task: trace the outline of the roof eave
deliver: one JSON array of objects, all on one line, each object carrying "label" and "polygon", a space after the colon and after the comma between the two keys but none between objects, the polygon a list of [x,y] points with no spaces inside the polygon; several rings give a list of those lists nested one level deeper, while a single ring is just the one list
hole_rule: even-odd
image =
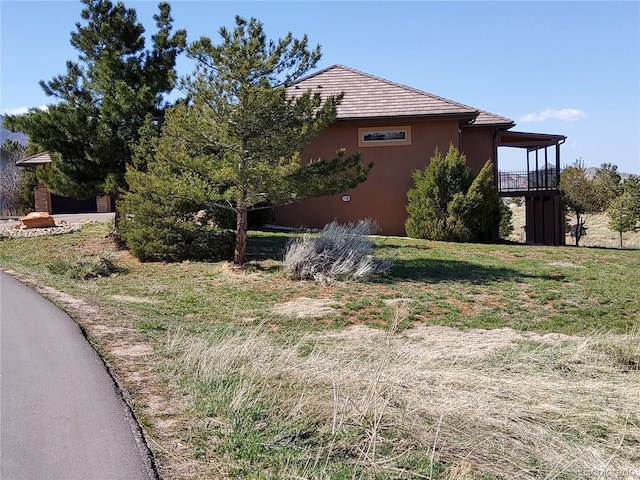
[{"label": "roof eave", "polygon": [[462,128],[496,128],[502,130],[508,130],[516,126],[516,122],[496,122],[494,123],[471,123],[463,126]]},{"label": "roof eave", "polygon": [[530,132],[525,132],[512,131],[508,132],[503,132],[498,140],[499,146],[536,149],[541,147],[558,145],[564,143],[567,137],[565,135],[553,134],[546,134]]}]

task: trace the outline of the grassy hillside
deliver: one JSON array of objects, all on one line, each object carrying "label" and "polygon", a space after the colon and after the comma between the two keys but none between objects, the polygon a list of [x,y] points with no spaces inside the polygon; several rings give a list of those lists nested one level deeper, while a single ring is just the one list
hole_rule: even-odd
[{"label": "grassy hillside", "polygon": [[[609,229],[607,225],[609,217],[605,214],[599,214],[586,216],[587,235],[580,240],[580,246],[594,247],[619,248],[619,234]],[[509,239],[518,242],[523,242],[522,228],[525,224],[525,213],[524,206],[520,206],[512,205],[514,230]],[[623,234],[623,248],[640,249],[640,232],[628,232]],[[573,245],[576,240],[567,235],[566,241],[567,245]],[[575,218],[568,216],[568,220],[570,224],[575,224]]]},{"label": "grassy hillside", "polygon": [[[116,373],[142,425],[163,479],[253,478],[334,478],[531,479],[638,478],[640,474],[640,295],[640,254],[631,250],[457,244],[392,238],[377,238],[377,256],[397,258],[390,276],[366,283],[337,282],[328,286],[287,280],[279,267],[288,235],[253,232],[250,239],[251,267],[239,273],[224,263],[139,263],[102,237],[109,228],[98,224],[64,236],[0,240],[0,265],[72,313]],[[120,273],[87,281],[52,273],[46,265],[53,259],[72,263],[101,254],[114,257]]]}]

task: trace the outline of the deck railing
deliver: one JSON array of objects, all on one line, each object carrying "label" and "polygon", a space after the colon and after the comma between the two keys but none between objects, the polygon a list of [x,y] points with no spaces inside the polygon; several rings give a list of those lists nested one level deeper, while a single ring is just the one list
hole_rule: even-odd
[{"label": "deck railing", "polygon": [[504,171],[499,171],[498,176],[498,192],[504,192],[527,191],[540,191],[557,190],[559,186],[559,176],[556,169],[545,169],[547,170],[528,171],[524,170]]}]

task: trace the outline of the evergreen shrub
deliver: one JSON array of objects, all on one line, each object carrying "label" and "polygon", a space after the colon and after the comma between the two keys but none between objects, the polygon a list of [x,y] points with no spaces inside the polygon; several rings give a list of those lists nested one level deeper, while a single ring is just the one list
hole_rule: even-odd
[{"label": "evergreen shrub", "polygon": [[419,170],[414,173],[415,188],[408,192],[408,200],[407,211],[409,215],[405,225],[406,232],[410,237],[444,241],[467,242],[494,242],[498,237],[502,213],[501,202],[494,185],[493,164],[489,159],[476,177],[466,164],[466,157],[451,145],[446,155],[442,155],[437,149],[428,166],[423,170]]},{"label": "evergreen shrub", "polygon": [[129,250],[135,257],[144,262],[151,261],[212,260],[210,261],[227,260],[232,259],[235,240],[235,233],[231,230],[221,229],[214,226],[200,225],[193,222],[179,220],[174,217],[153,220],[149,218],[131,216],[120,221],[119,235],[125,242]]},{"label": "evergreen shrub", "polygon": [[118,235],[133,255],[141,261],[228,260],[233,258],[235,235],[231,228],[234,218],[228,211],[208,207],[206,203],[181,194],[180,185],[156,171],[148,175],[132,169],[127,173],[130,189],[118,203]]}]

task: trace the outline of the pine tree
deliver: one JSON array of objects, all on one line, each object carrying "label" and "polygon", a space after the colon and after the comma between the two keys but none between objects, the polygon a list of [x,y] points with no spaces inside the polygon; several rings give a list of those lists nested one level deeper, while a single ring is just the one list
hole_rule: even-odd
[{"label": "pine tree", "polygon": [[[232,224],[229,218],[224,216],[221,211],[208,204],[205,185],[188,171],[182,171],[182,162],[174,162],[169,158],[173,155],[187,157],[186,151],[168,150],[159,140],[150,120],[141,131],[141,140],[134,149],[134,167],[129,167],[126,176],[129,187],[118,206],[119,211],[127,213],[121,217],[118,233],[132,254],[142,261],[177,261],[189,259],[202,260],[217,260],[229,258],[233,251],[234,235],[229,229]],[[147,163],[150,158],[157,159]]]},{"label": "pine tree", "polygon": [[609,218],[608,227],[619,234],[619,246],[623,249],[623,233],[627,232],[634,231],[640,221],[640,181],[639,177],[632,176],[621,185],[622,193],[610,201],[607,212]]},{"label": "pine tree", "polygon": [[562,199],[566,209],[574,214],[576,218],[575,233],[575,245],[578,247],[585,223],[584,215],[598,212],[601,208],[599,197],[592,181],[587,178],[586,170],[582,161],[578,160],[571,166],[567,167],[561,171],[560,178],[560,188]]},{"label": "pine tree", "polygon": [[623,192],[628,192],[631,198],[631,203],[632,209],[635,213],[636,219],[640,224],[640,176],[636,175],[631,175],[623,182],[622,187]]},{"label": "pine tree", "polygon": [[596,173],[591,181],[592,187],[595,193],[595,201],[597,205],[597,210],[601,212],[605,211],[612,200],[617,197],[622,193],[622,179],[619,173],[616,165],[609,163],[603,163],[600,168],[596,168]]},{"label": "pine tree", "polygon": [[175,87],[175,59],[185,46],[186,34],[182,29],[172,34],[172,20],[168,3],[159,3],[159,13],[154,16],[158,32],[152,37],[153,45],[149,51],[145,49],[144,27],[138,22],[135,10],[126,8],[122,2],[115,4],[107,0],[81,0],[85,6],[81,14],[84,24],[76,23],[77,30],[71,34],[71,44],[79,52],[78,61],[67,61],[67,71],[47,82],[39,82],[44,92],[56,101],[45,110],[33,109],[25,116],[9,118],[8,123],[12,128],[24,131],[33,142],[54,154],[46,180],[50,189],[58,194],[80,198],[104,194],[118,194],[126,188],[125,171],[132,158],[132,147],[139,139],[138,131],[149,114],[157,125],[162,120],[165,107],[164,96]]},{"label": "pine tree", "polygon": [[[336,120],[336,108],[343,96],[330,96],[324,99],[310,91],[303,92],[295,98],[289,98],[285,87],[315,66],[320,57],[319,47],[309,50],[307,36],[299,40],[289,34],[276,42],[267,40],[262,24],[255,19],[246,20],[236,16],[234,31],[221,28],[222,43],[216,47],[206,36],[187,47],[188,55],[197,62],[194,72],[182,82],[181,88],[187,92],[187,99],[170,110],[151,163],[166,164],[166,171],[175,173],[174,180],[182,188],[172,194],[204,201],[211,208],[228,210],[236,216],[235,265],[245,265],[247,258],[248,212],[255,208],[292,202],[299,199],[342,192],[365,180],[369,169],[361,164],[359,154],[347,156],[342,150],[331,160],[318,160],[301,164],[300,152],[318,133]],[[139,175],[131,172],[130,179]]]}]

